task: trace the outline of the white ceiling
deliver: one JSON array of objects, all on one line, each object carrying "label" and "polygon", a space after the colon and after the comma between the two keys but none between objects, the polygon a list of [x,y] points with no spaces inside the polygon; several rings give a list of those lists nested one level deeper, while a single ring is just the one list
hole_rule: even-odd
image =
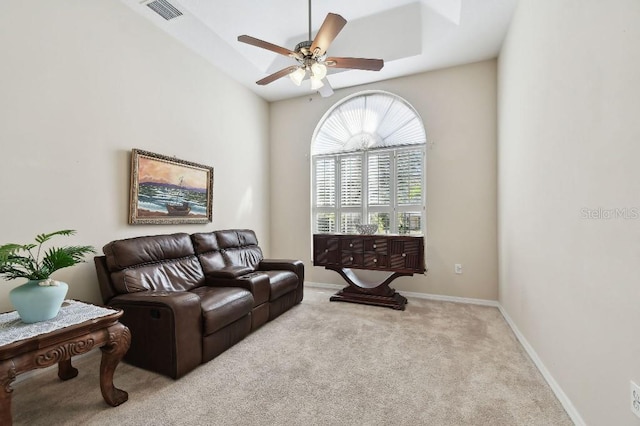
[{"label": "white ceiling", "polygon": [[[340,14],[348,21],[328,50],[329,56],[380,58],[386,60],[382,71],[332,70],[327,77],[333,88],[343,88],[497,57],[508,28],[517,0],[316,0],[312,5],[312,38],[329,12]],[[263,87],[254,83],[269,74],[296,63],[294,59],[237,41],[238,36],[244,34],[293,50],[296,44],[308,40],[308,0],[167,0],[184,15],[167,21],[146,6],[153,0],[121,0],[134,10],[152,21],[162,29],[208,60],[224,72],[268,101],[274,101],[312,93],[307,79],[299,88],[285,77]]]}]

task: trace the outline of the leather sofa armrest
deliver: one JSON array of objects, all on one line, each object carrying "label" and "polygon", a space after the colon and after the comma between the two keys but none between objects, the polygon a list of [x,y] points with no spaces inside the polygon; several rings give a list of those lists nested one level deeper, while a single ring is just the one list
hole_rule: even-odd
[{"label": "leather sofa armrest", "polygon": [[[132,338],[132,344],[126,356],[130,358],[134,364],[143,366],[150,363],[157,363],[154,369],[171,377],[178,378],[202,363],[202,311],[200,299],[196,294],[188,292],[147,291],[119,295],[109,300],[108,306],[122,309],[124,313],[120,321],[131,330]],[[159,354],[171,354],[171,359],[161,359]]]},{"label": "leather sofa armrest", "polygon": [[221,287],[239,287],[250,291],[254,297],[254,306],[257,306],[268,301],[270,294],[270,283],[268,275],[261,273],[252,272],[241,276],[233,278],[223,278],[215,276],[211,274],[207,274],[207,278],[206,285]]},{"label": "leather sofa armrest", "polygon": [[169,308],[174,312],[180,312],[189,316],[201,316],[201,309],[200,300],[197,295],[186,291],[182,292],[156,291],[145,291],[140,292],[121,294],[109,300],[108,306],[124,308],[128,307],[143,306],[165,306]]},{"label": "leather sofa armrest", "polygon": [[105,303],[112,298],[117,295],[111,283],[105,256],[94,256],[94,262],[96,269],[99,285],[100,291],[102,298],[103,303]]},{"label": "leather sofa armrest", "polygon": [[256,269],[257,271],[280,270],[286,270],[294,272],[298,277],[301,284],[304,282],[304,264],[301,260],[279,259],[263,259],[259,264]]},{"label": "leather sofa armrest", "polygon": [[300,303],[304,296],[304,264],[301,260],[278,259],[263,259],[255,270],[259,271],[280,270],[286,270],[294,272],[297,276],[299,280],[299,284],[296,293],[295,303]]},{"label": "leather sofa armrest", "polygon": [[215,279],[219,278],[226,279],[231,279],[239,277],[250,273],[254,271],[252,267],[246,266],[230,266],[220,269],[212,270],[207,272],[207,278]]}]

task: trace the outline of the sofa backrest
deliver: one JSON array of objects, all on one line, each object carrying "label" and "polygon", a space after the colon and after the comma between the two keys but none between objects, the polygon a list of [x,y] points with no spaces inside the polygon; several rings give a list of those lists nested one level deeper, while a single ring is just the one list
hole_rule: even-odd
[{"label": "sofa backrest", "polygon": [[240,266],[249,267],[254,270],[263,259],[263,253],[258,245],[258,241],[254,231],[243,229],[235,229],[231,230],[224,230],[205,233],[196,233],[191,235],[195,252],[200,260],[203,269],[205,273],[212,270],[217,270],[230,267],[236,267]]},{"label": "sofa backrest", "polygon": [[183,233],[176,234],[149,236],[118,240],[109,243],[103,247],[106,259],[107,269],[115,292],[120,294],[151,290],[178,291],[187,291],[204,284],[204,273],[196,255],[189,234]]}]

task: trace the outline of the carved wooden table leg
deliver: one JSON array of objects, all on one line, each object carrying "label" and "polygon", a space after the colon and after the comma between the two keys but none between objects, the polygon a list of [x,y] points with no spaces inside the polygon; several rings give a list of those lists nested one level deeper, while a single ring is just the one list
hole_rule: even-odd
[{"label": "carved wooden table leg", "polygon": [[71,358],[67,360],[63,360],[58,363],[58,377],[62,380],[68,380],[73,378],[78,375],[78,370],[71,365]]},{"label": "carved wooden table leg", "polygon": [[0,389],[0,425],[4,425],[11,426],[12,424],[11,402],[13,389],[11,387],[11,383],[16,379],[16,373],[13,361],[10,360],[0,363],[0,385],[3,389]]},{"label": "carved wooden table leg", "polygon": [[117,406],[128,400],[128,393],[122,390],[116,388],[113,384],[113,375],[118,364],[129,348],[131,338],[129,329],[121,323],[116,323],[107,329],[109,336],[108,342],[101,348],[102,354],[102,358],[100,368],[100,385],[103,398],[110,406]]}]

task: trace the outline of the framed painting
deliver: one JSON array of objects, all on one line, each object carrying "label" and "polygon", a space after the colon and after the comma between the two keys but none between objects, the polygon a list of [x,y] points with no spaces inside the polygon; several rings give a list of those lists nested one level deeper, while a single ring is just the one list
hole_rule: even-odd
[{"label": "framed painting", "polygon": [[199,224],[212,222],[213,167],[203,165],[137,149],[133,149],[131,159],[131,176],[129,224],[179,224],[192,223]]}]

